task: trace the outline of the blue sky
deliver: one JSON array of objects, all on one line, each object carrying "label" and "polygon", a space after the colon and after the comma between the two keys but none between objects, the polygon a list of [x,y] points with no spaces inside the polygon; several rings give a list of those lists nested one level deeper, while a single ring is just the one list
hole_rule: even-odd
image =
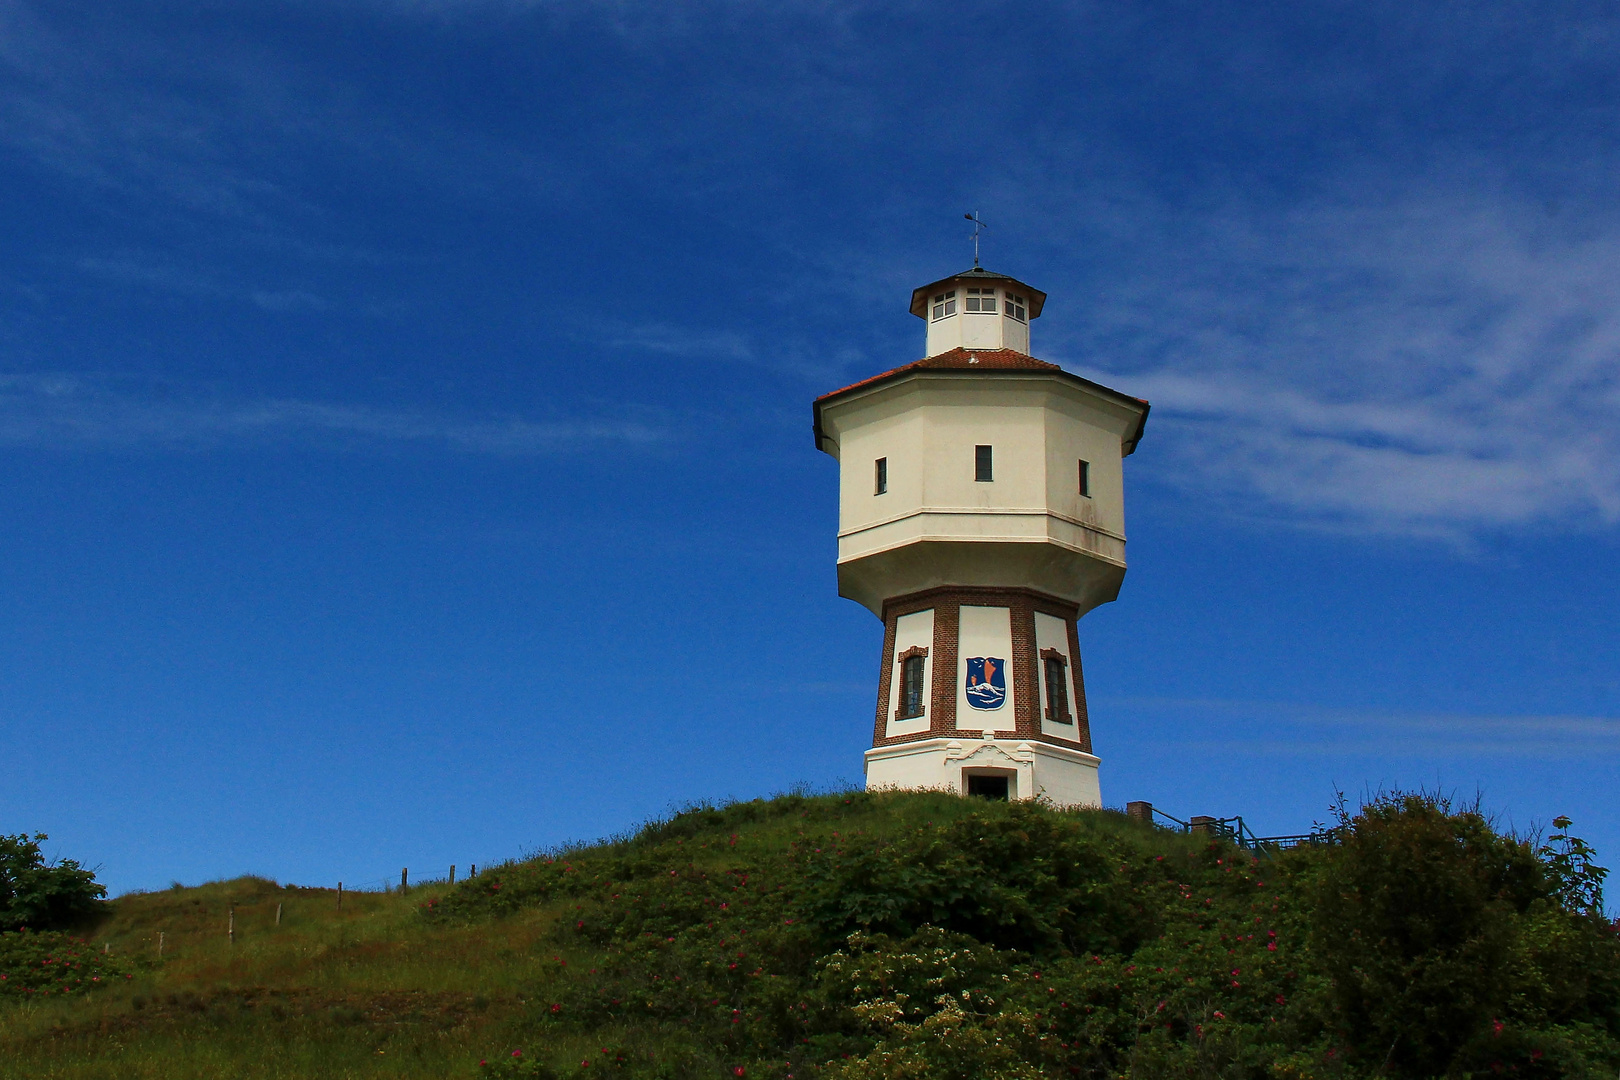
[{"label": "blue sky", "polygon": [[305,884],[376,884],[625,829],[676,804],[854,781],[869,739],[881,627],[833,583],[836,464],[811,446],[810,399],[921,354],[909,290],[970,263],[966,209],[986,217],[985,263],[1050,293],[1033,352],[1155,404],[1146,439],[1126,467],[1131,569],[1119,601],[1085,617],[1080,632],[1106,801],[1146,798],[1175,813],[1243,814],[1261,832],[1294,832],[1324,818],[1335,793],[1419,785],[1474,797],[1523,830],[1565,813],[1610,858],[1620,852],[1620,569],[1620,20],[1602,4],[976,4],[450,0],[0,3],[0,831],[48,831],[51,851],[98,865],[115,892],[255,872]]}]

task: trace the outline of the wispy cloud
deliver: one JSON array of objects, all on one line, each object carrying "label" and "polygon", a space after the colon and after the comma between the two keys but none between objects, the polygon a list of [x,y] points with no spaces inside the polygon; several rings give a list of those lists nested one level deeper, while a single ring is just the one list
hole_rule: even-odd
[{"label": "wispy cloud", "polygon": [[1148,251],[1132,274],[1111,287],[1058,349],[1077,371],[1153,400],[1156,410],[1138,474],[1192,493],[1221,492],[1227,509],[1355,530],[1466,537],[1484,530],[1541,523],[1563,526],[1620,521],[1620,222],[1590,218],[1571,228],[1540,207],[1499,194],[1434,189],[1383,206],[1347,199],[1270,215],[1238,208],[1177,239],[1198,249],[1193,259]]},{"label": "wispy cloud", "polygon": [[634,353],[645,353],[701,361],[717,361],[741,364],[777,371],[830,389],[851,370],[867,361],[863,352],[847,344],[819,344],[801,334],[789,333],[769,348],[759,347],[750,335],[730,330],[711,330],[666,324],[633,325],[619,324],[607,328],[602,344],[611,349]]},{"label": "wispy cloud", "polygon": [[653,416],[604,415],[547,420],[518,417],[464,417],[426,411],[288,399],[223,400],[135,385],[129,380],[111,380],[74,374],[0,375],[0,443],[72,447],[159,445],[204,446],[270,441],[350,445],[368,443],[416,443],[465,452],[511,455],[549,454],[576,449],[582,444],[656,445],[666,438],[666,424]]},{"label": "wispy cloud", "polygon": [[1394,757],[1512,756],[1556,759],[1620,754],[1620,717],[1565,715],[1506,715],[1362,710],[1276,702],[1209,699],[1138,698],[1096,702],[1121,713],[1198,720],[1199,745],[1220,746],[1250,754],[1305,756],[1367,754]]}]

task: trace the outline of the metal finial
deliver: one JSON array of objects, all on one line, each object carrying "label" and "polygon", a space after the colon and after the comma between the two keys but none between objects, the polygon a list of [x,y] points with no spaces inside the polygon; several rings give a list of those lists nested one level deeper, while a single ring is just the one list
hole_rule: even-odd
[{"label": "metal finial", "polygon": [[974,247],[974,269],[981,269],[979,251],[979,235],[981,231],[989,227],[979,219],[979,211],[975,210],[970,213],[965,213],[964,217],[974,223],[973,239]]}]

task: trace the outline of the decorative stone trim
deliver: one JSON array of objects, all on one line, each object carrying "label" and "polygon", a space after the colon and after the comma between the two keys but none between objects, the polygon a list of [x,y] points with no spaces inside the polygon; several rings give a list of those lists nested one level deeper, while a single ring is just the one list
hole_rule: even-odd
[{"label": "decorative stone trim", "polygon": [[[897,657],[893,668],[900,672],[902,679],[907,660],[920,658],[926,659],[930,651],[928,647],[918,646],[912,646]],[[925,713],[905,714],[905,687],[902,681],[894,716],[896,722],[920,719]]]},{"label": "decorative stone trim", "polygon": [[1063,724],[1073,724],[1073,718],[1069,715],[1068,702],[1068,658],[1058,650],[1048,648],[1040,650],[1039,657],[1041,664],[1041,675],[1045,675],[1046,661],[1056,660],[1063,665],[1065,684],[1060,695],[1056,697],[1055,708],[1053,703],[1049,679],[1046,686],[1048,703],[1044,711],[1044,717],[1049,722]]}]

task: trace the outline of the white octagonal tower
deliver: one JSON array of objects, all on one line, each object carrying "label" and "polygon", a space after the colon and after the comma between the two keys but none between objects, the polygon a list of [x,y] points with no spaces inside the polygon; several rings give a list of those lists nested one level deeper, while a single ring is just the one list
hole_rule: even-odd
[{"label": "white octagonal tower", "polygon": [[1046,295],[1012,278],[976,268],[915,290],[910,310],[928,323],[926,357],[819,398],[814,403],[816,445],[840,461],[838,591],[878,615],[886,625],[873,746],[865,755],[867,787],[932,788],[1018,799],[1044,797],[1059,805],[1101,805],[1088,721],[1075,622],[1088,610],[1116,598],[1125,572],[1122,462],[1141,438],[1149,405],[1029,355],[1029,320],[1040,316]]}]

